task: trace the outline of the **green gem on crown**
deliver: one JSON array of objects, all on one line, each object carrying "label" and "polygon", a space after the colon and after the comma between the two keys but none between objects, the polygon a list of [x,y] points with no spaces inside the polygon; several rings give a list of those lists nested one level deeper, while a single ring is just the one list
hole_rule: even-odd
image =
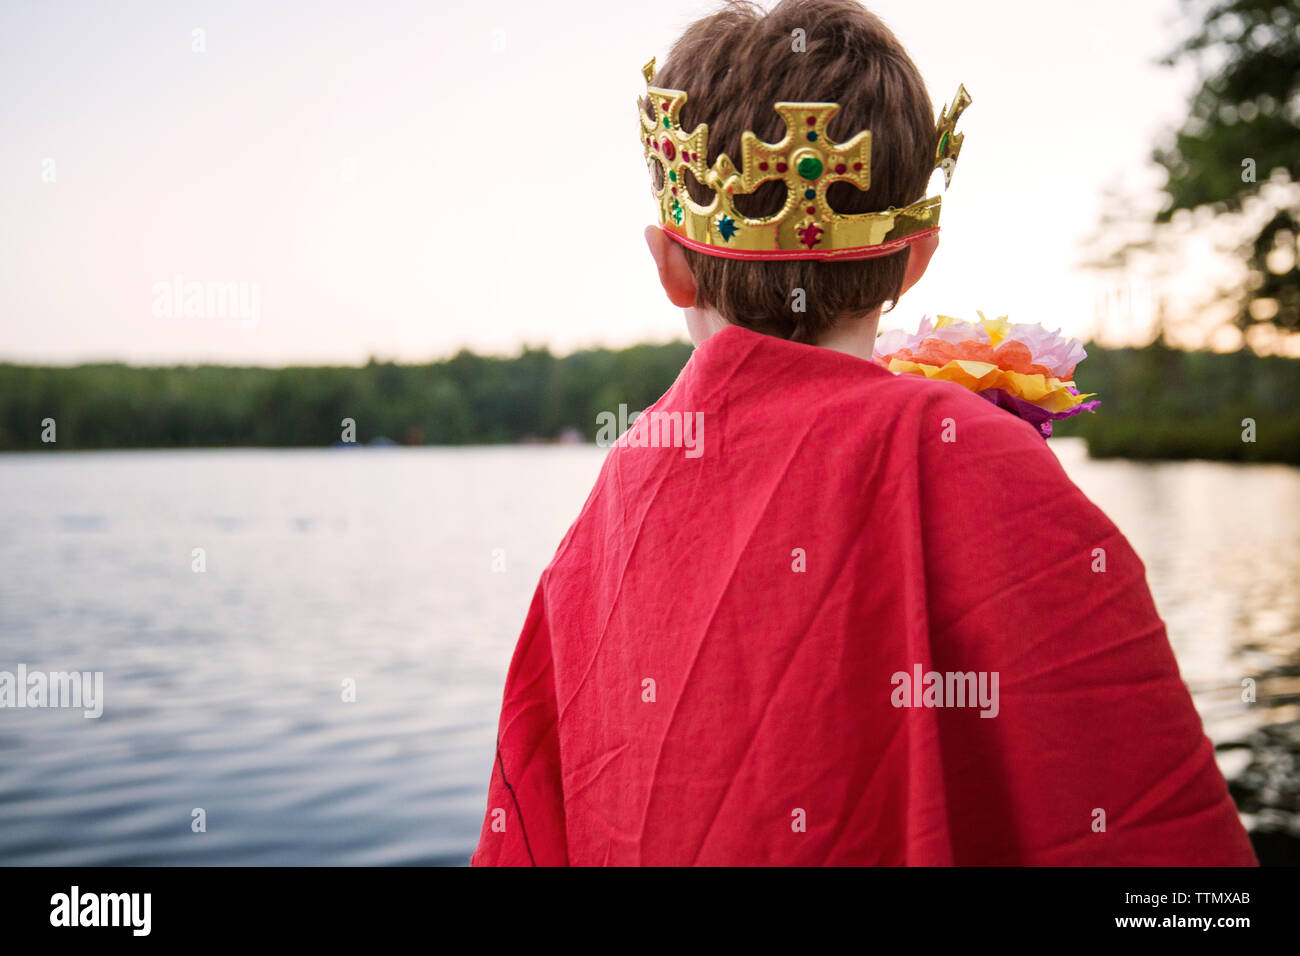
[{"label": "green gem on crown", "polygon": [[949,132],[945,131],[942,136],[939,144],[938,151],[941,156],[945,153],[949,138]]},{"label": "green gem on crown", "polygon": [[797,170],[800,176],[805,179],[810,181],[815,180],[822,174],[824,168],[821,160],[815,157],[809,156],[800,160],[797,166]]}]

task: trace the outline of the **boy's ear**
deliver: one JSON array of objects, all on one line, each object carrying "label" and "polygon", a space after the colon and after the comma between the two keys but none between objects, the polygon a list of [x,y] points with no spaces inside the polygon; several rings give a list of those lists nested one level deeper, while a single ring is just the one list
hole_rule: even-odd
[{"label": "boy's ear", "polygon": [[936,233],[912,243],[909,247],[908,260],[903,283],[900,295],[908,290],[921,279],[937,249],[940,236]]},{"label": "boy's ear", "polygon": [[644,234],[650,252],[655,262],[661,284],[670,302],[680,308],[687,309],[695,306],[696,294],[696,285],[682,248],[679,244],[668,238],[658,226],[648,226]]}]

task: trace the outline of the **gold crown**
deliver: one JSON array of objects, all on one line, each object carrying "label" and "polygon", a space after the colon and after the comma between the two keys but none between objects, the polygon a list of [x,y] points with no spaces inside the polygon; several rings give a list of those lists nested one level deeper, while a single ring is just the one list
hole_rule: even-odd
[{"label": "gold crown", "polygon": [[[871,132],[864,129],[842,144],[830,140],[825,129],[840,107],[834,102],[778,102],[773,108],[785,122],[786,134],[778,143],[764,143],[750,130],[742,134],[740,171],[724,152],[707,167],[708,126],[702,123],[689,133],[681,127],[680,114],[688,93],[649,86],[655,74],[654,58],[643,69],[652,115],[639,108],[643,149],[648,165],[658,163],[663,172],[662,185],[655,190],[661,226],[675,240],[704,254],[737,259],[853,260],[877,257],[900,251],[914,241],[937,232],[941,201],[936,195],[901,208],[861,214],[840,214],[827,205],[826,192],[831,182],[846,181],[865,191],[870,185]],[[961,85],[951,106],[944,107],[936,128],[935,168],[944,168],[946,190],[965,136],[955,133],[955,122],[972,100]],[[752,220],[735,211],[733,196],[751,194],[762,182],[781,180],[788,190],[785,205],[773,216]],[[702,207],[689,197],[684,178],[686,170],[716,194],[710,204]]]}]

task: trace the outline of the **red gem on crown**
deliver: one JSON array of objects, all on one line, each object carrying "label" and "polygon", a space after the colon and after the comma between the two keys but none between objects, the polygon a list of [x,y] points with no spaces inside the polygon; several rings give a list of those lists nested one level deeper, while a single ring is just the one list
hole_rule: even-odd
[{"label": "red gem on crown", "polygon": [[820,241],[823,230],[813,222],[805,226],[795,229],[801,243],[805,245],[810,249],[817,245]]}]

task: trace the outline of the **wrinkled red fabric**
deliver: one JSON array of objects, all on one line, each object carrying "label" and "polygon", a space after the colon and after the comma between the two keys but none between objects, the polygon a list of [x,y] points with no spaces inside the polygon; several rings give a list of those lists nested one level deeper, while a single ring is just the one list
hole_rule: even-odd
[{"label": "wrinkled red fabric", "polygon": [[[538,587],[507,676],[487,810],[473,865],[996,864],[1057,865],[1255,865],[1253,853],[1176,663],[1137,556],[1112,522],[1077,489],[1033,427],[956,385],[893,373],[855,357],[729,327],[706,340],[653,410],[704,413],[702,455],[692,458],[682,448],[616,447]],[[997,716],[981,717],[979,707],[899,707],[893,674],[921,671],[999,673]]]}]

